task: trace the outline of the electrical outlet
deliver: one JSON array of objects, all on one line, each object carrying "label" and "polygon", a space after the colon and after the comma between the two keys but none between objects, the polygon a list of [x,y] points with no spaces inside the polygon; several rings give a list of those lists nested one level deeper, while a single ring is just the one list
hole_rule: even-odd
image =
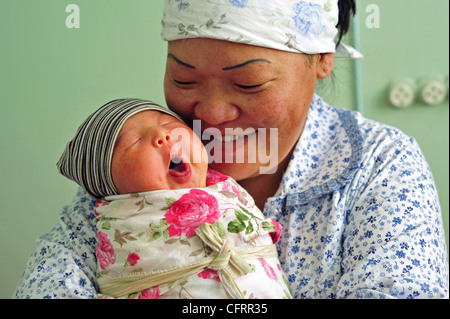
[{"label": "electrical outlet", "polygon": [[402,108],[410,106],[414,100],[415,96],[415,86],[412,80],[407,79],[392,83],[389,95],[389,99],[392,105],[396,107]]},{"label": "electrical outlet", "polygon": [[434,105],[441,104],[445,100],[447,93],[447,88],[444,82],[439,79],[431,79],[423,85],[419,93],[421,100],[425,103],[429,105]]}]

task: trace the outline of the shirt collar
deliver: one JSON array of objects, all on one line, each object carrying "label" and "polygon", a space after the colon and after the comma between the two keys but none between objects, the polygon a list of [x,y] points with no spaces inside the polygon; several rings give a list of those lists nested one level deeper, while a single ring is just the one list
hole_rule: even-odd
[{"label": "shirt collar", "polygon": [[291,206],[305,204],[323,195],[339,190],[349,182],[360,165],[362,150],[362,135],[353,111],[334,108],[325,103],[318,95],[314,95],[304,129],[294,151],[290,162],[283,176],[282,181],[275,196],[266,201],[265,213],[270,215],[272,210],[280,210],[280,206]]}]

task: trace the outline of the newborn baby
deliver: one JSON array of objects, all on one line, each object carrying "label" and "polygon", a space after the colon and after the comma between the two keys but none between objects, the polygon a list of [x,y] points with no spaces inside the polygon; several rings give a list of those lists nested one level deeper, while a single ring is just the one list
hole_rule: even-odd
[{"label": "newborn baby", "polygon": [[149,101],[137,99],[122,99],[109,102],[88,117],[68,144],[57,165],[63,175],[75,181],[92,196],[99,199],[96,204],[98,246],[96,250],[98,265],[97,280],[101,296],[120,298],[291,298],[288,282],[281,268],[274,243],[281,236],[281,228],[277,222],[265,218],[248,193],[231,178],[209,169],[206,150],[200,140],[188,126],[173,112]]}]

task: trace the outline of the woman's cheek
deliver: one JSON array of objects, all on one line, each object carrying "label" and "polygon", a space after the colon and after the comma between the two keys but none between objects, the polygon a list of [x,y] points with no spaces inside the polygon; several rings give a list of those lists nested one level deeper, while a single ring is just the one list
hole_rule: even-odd
[{"label": "woman's cheek", "polygon": [[193,106],[194,104],[192,98],[192,92],[186,92],[186,90],[182,90],[171,85],[174,87],[166,87],[165,91],[166,101],[169,108],[177,113],[182,117],[186,119],[192,117],[193,111],[194,113]]},{"label": "woman's cheek", "polygon": [[281,100],[276,98],[272,96],[265,97],[264,94],[260,94],[263,96],[259,98],[250,102],[253,107],[247,110],[247,114],[252,114],[255,118],[255,124],[257,123],[260,127],[269,128],[274,128],[279,127],[282,122],[289,120],[286,116],[287,115],[286,108]]},{"label": "woman's cheek", "polygon": [[181,101],[180,97],[182,94],[177,91],[181,91],[170,81],[166,75],[164,82],[164,90],[167,106],[178,113],[179,105],[179,101]]}]

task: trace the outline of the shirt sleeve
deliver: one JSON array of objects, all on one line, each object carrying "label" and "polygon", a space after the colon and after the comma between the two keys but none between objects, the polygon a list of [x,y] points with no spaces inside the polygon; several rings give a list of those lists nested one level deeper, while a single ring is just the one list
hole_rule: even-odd
[{"label": "shirt sleeve", "polygon": [[59,216],[59,222],[50,232],[38,238],[36,244],[36,248],[28,261],[14,293],[13,298],[22,299],[46,299],[95,298],[97,293],[95,278],[96,274],[96,266],[95,249],[97,242],[94,210],[95,200],[89,196],[80,187],[71,204],[63,208]]},{"label": "shirt sleeve", "polygon": [[347,210],[347,224],[343,240],[342,276],[339,282],[338,297],[343,298],[448,298],[448,264],[446,244],[438,195],[431,172],[419,147],[414,139],[404,136],[400,131],[385,131],[386,136],[381,136],[378,147],[374,147],[361,166],[360,174],[350,186],[353,190],[353,206]]}]

